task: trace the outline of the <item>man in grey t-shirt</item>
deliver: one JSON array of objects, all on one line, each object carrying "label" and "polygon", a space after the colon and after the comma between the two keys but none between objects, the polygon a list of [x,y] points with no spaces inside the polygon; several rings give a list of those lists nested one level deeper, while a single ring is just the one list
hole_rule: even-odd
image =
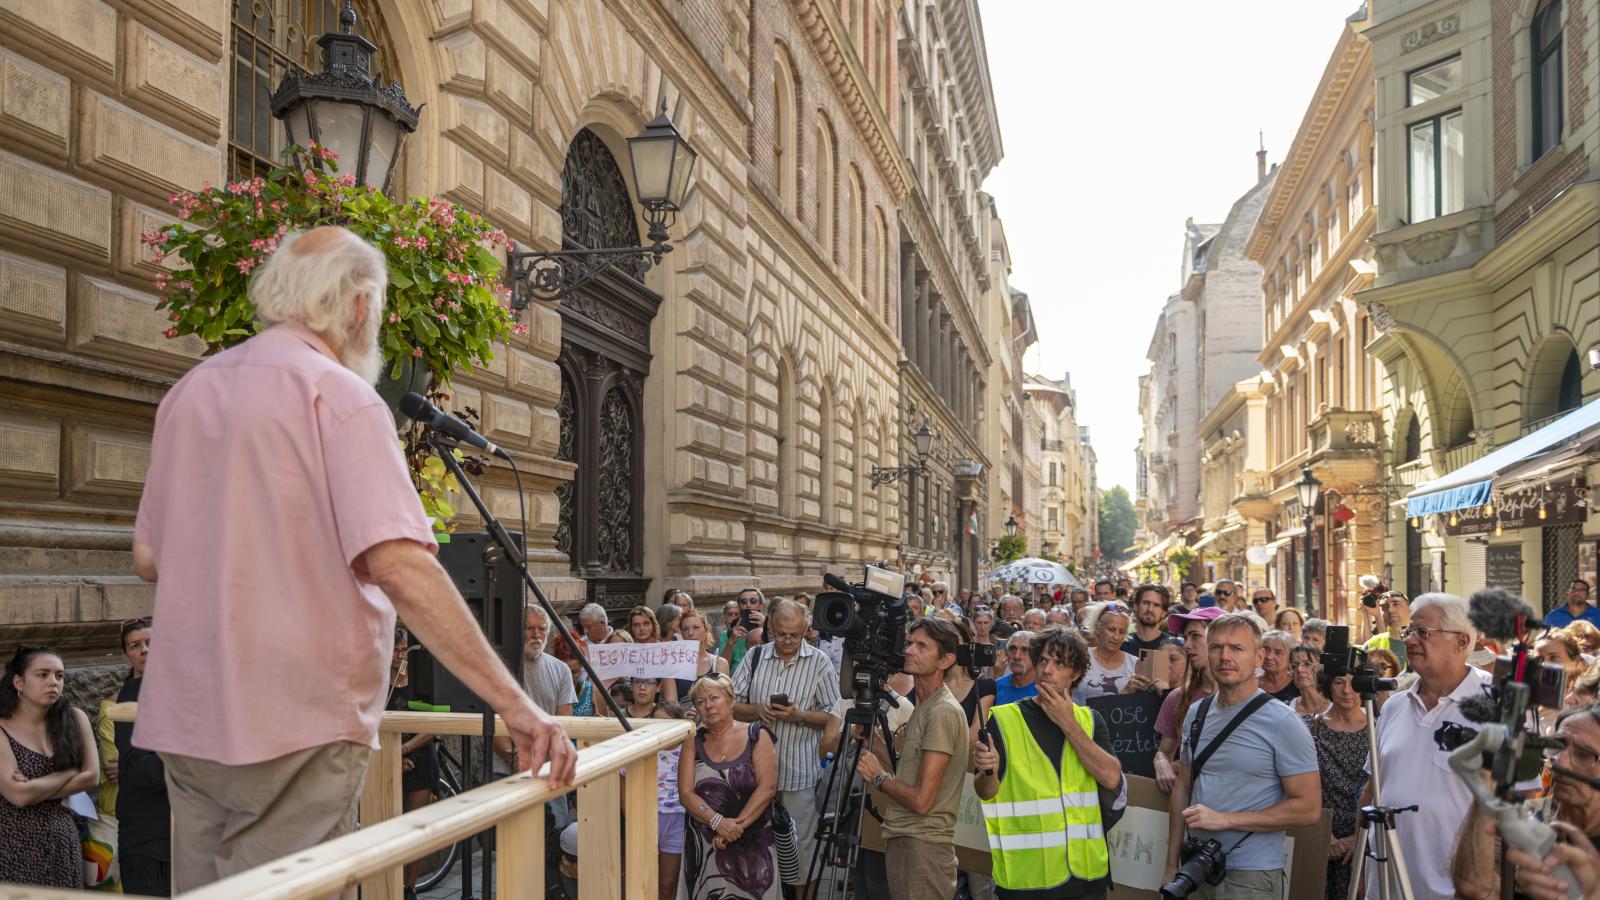
[{"label": "man in grey t-shirt", "polygon": [[[562,661],[544,653],[549,625],[546,615],[542,607],[531,605],[526,608],[522,682],[525,691],[537,707],[553,715],[563,716],[570,715],[576,699],[570,668]],[[494,742],[497,758],[493,770],[498,774],[510,774],[511,742],[497,737]]]},{"label": "man in grey t-shirt", "polygon": [[[1214,698],[1191,705],[1179,736],[1181,752],[1169,808],[1182,813],[1169,816],[1169,843],[1165,879],[1169,882],[1178,868],[1185,832],[1198,839],[1217,839],[1226,857],[1226,874],[1220,885],[1201,885],[1192,897],[1237,900],[1278,900],[1284,895],[1284,830],[1314,824],[1320,817],[1320,777],[1315,749],[1308,730],[1289,705],[1265,702],[1229,734],[1224,745],[1204,761],[1197,783],[1191,784],[1192,763],[1261,692],[1255,674],[1263,659],[1262,632],[1252,615],[1233,612],[1214,619],[1207,633],[1208,663],[1219,690]],[[1191,726],[1202,708],[1208,707],[1198,743],[1190,745]]]}]

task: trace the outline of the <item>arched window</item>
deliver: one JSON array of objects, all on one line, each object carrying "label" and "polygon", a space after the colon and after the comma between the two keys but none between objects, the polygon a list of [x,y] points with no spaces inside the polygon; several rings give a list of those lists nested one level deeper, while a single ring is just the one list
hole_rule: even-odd
[{"label": "arched window", "polygon": [[792,367],[784,360],[779,366],[778,391],[777,466],[776,478],[779,515],[790,517],[794,516],[795,504],[796,445],[795,432],[797,421],[795,405],[795,380]]},{"label": "arched window", "polygon": [[1534,17],[1530,31],[1532,74],[1532,159],[1537,160],[1560,142],[1564,120],[1562,78],[1562,16],[1560,0],[1544,0]]},{"label": "arched window", "polygon": [[[229,97],[229,172],[240,179],[263,174],[282,162],[281,153],[285,145],[283,126],[270,113],[270,95],[288,71],[319,71],[323,65],[317,39],[326,32],[338,31],[341,3],[336,0],[233,0],[230,33],[232,80]],[[360,33],[379,47],[374,59],[382,84],[401,80],[391,39],[374,0],[353,0]]]},{"label": "arched window", "polygon": [[836,521],[835,506],[837,501],[836,490],[836,413],[832,390],[825,386],[820,395],[819,426],[820,460],[819,521],[825,525],[831,525]]},{"label": "arched window", "polygon": [[857,287],[864,290],[866,286],[864,275],[864,243],[862,233],[862,227],[864,223],[863,196],[859,171],[852,164],[849,175],[849,197],[846,258],[848,278]]},{"label": "arched window", "polygon": [[1576,347],[1565,334],[1557,333],[1546,339],[1533,355],[1525,377],[1522,420],[1524,425],[1530,425],[1582,406],[1582,371]]},{"label": "arched window", "polygon": [[1414,414],[1408,415],[1402,448],[1402,463],[1408,463],[1421,459],[1421,443],[1419,418]]},{"label": "arched window", "polygon": [[892,296],[887,227],[882,207],[874,207],[874,230],[875,236],[874,259],[878,297],[882,310],[883,320],[886,325],[891,325],[891,300]]},{"label": "arched window", "polygon": [[834,231],[836,216],[836,142],[826,116],[819,111],[816,126],[816,152],[817,158],[815,184],[814,232],[827,258],[835,259]]},{"label": "arched window", "polygon": [[780,47],[775,53],[773,73],[774,85],[774,128],[773,147],[774,161],[773,182],[778,191],[780,202],[788,209],[796,209],[796,180],[799,162],[795,149],[796,133],[796,91],[793,67]]}]

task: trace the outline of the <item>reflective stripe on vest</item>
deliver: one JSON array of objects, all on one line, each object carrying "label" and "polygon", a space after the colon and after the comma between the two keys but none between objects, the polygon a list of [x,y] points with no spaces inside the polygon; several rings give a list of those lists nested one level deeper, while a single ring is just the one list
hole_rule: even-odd
[{"label": "reflective stripe on vest", "polygon": [[[1063,747],[1059,780],[1053,762],[1046,758],[1032,736],[1016,703],[994,707],[992,717],[1002,736],[1006,754],[1006,774],[994,799],[982,805],[991,850],[992,876],[997,885],[1010,890],[1039,890],[1063,884],[1070,878],[1089,880],[1104,877],[1109,871],[1109,857],[1103,831],[1097,785],[1068,744]],[[1092,736],[1093,714],[1086,706],[1073,707],[1080,726]]]}]

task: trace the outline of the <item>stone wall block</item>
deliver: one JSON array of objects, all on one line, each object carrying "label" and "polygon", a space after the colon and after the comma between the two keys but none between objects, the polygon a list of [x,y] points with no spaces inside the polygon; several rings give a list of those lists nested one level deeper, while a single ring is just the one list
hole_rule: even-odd
[{"label": "stone wall block", "polygon": [[77,281],[70,306],[68,346],[87,355],[154,368],[175,374],[187,371],[202,355],[205,344],[195,334],[169,339],[162,334],[170,322],[155,306],[156,298],[106,281],[80,276]]},{"label": "stone wall block", "polygon": [[509,380],[511,385],[520,389],[526,399],[535,404],[553,406],[559,401],[561,385],[559,367],[553,362],[519,350],[510,350],[509,355]]},{"label": "stone wall block", "polygon": [[529,122],[533,111],[535,86],[533,78],[496,51],[488,51],[486,64],[487,71],[486,90],[488,98],[516,121]]},{"label": "stone wall block", "polygon": [[60,347],[65,337],[67,277],[65,270],[18,256],[0,253],[0,335],[20,339],[30,343],[37,342],[53,347]]},{"label": "stone wall block", "polygon": [[454,141],[446,140],[440,144],[440,175],[441,193],[447,198],[475,209],[482,209],[484,198],[484,166],[481,159]]},{"label": "stone wall block", "polygon": [[138,498],[150,463],[150,438],[146,435],[72,424],[66,428],[66,463],[64,476],[66,493],[103,495]]},{"label": "stone wall block", "polygon": [[147,615],[152,612],[155,598],[155,585],[131,577],[126,579],[108,578],[100,584],[104,605],[102,615],[105,620],[119,622],[124,619]]},{"label": "stone wall block", "polygon": [[533,435],[533,420],[529,405],[517,399],[495,394],[486,394],[480,410],[482,414],[483,434],[494,442],[519,447],[526,446]]},{"label": "stone wall block", "polygon": [[543,43],[541,31],[529,18],[525,4],[511,0],[474,0],[471,19],[473,25],[486,41],[504,53],[510,61],[523,68],[529,76],[538,77],[540,70],[540,49]]},{"label": "stone wall block", "polygon": [[220,66],[186,50],[133,21],[125,30],[125,52],[121,86],[127,96],[137,100],[182,127],[193,136],[205,140],[215,140],[220,134],[221,123],[226,110],[225,80]]},{"label": "stone wall block", "polygon": [[469,30],[464,30],[435,39],[434,43],[439,57],[443,86],[466,94],[479,95],[484,91],[486,80],[486,58],[489,53],[476,33]]},{"label": "stone wall block", "polygon": [[50,156],[65,159],[69,143],[70,82],[68,78],[32,63],[20,56],[0,48],[0,136]]},{"label": "stone wall block", "polygon": [[126,187],[130,193],[161,203],[171,193],[183,190],[199,190],[204,183],[222,181],[224,159],[217,148],[181,134],[99,94],[87,93],[82,102],[79,119],[78,162],[87,168],[100,173]]},{"label": "stone wall block", "polygon": [[534,438],[529,450],[536,454],[552,457],[556,454],[560,443],[560,419],[555,410],[549,407],[530,407],[533,416]]},{"label": "stone wall block", "polygon": [[118,204],[119,208],[117,237],[115,249],[115,262],[118,270],[143,279],[153,279],[161,273],[188,269],[189,265],[175,252],[167,253],[161,263],[152,262],[148,249],[140,243],[140,236],[146,232],[180,222],[177,218],[131,201],[123,201]]},{"label": "stone wall block", "polygon": [[58,485],[60,462],[61,432],[59,420],[51,418],[20,414],[0,414],[0,476],[8,487],[19,489],[44,489],[53,491]]},{"label": "stone wall block", "polygon": [[222,62],[227,51],[226,37],[232,3],[220,3],[215,0],[142,0],[136,6],[125,8],[131,19],[142,20],[151,24],[164,36],[183,45],[210,62]]},{"label": "stone wall block", "polygon": [[541,358],[554,361],[559,355],[561,336],[561,317],[557,310],[538,303],[534,303],[522,314],[529,327],[526,338],[528,349]]},{"label": "stone wall block", "polygon": [[111,193],[58,171],[0,152],[0,241],[22,246],[32,253],[44,250],[52,254],[96,262],[108,261],[110,256],[112,213]]},{"label": "stone wall block", "polygon": [[5,604],[0,605],[0,625],[44,625],[78,621],[78,586],[74,584],[52,583],[25,584],[7,584],[4,589]]},{"label": "stone wall block", "polygon": [[443,127],[446,132],[486,161],[504,166],[508,160],[509,127],[505,116],[487,103],[469,98],[447,94],[443,98]]},{"label": "stone wall block", "polygon": [[530,226],[534,207],[531,193],[525,188],[520,186],[498,171],[487,170],[485,174],[487,193],[485,206],[489,216],[509,232],[526,233]]},{"label": "stone wall block", "polygon": [[99,0],[0,0],[0,31],[7,35],[7,43],[25,48],[30,55],[97,83],[110,84],[114,73],[117,48],[117,14],[111,6]]},{"label": "stone wall block", "polygon": [[509,175],[532,188],[541,204],[554,208],[559,206],[560,200],[559,171],[540,145],[529,133],[514,127],[511,132],[511,143]]}]

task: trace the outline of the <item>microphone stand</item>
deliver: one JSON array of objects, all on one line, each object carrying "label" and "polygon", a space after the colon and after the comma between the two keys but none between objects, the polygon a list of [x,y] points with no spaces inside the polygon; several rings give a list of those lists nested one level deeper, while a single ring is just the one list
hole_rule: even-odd
[{"label": "microphone stand", "polygon": [[526,557],[488,508],[454,455],[455,443],[432,429],[425,429],[425,439],[457,480],[463,491],[479,514],[492,538],[520,574],[557,632],[572,650],[598,693],[604,695],[606,703],[625,732],[632,732],[632,727],[624,712],[604,690],[586,655],[578,646],[563,621],[528,570]]}]

